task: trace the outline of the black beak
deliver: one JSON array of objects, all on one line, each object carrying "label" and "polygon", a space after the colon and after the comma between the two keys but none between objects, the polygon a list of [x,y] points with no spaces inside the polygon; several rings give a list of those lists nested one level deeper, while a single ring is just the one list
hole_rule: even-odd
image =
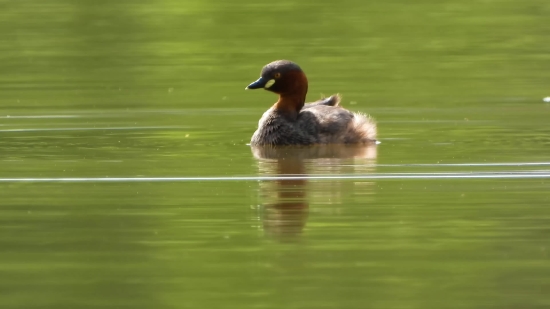
[{"label": "black beak", "polygon": [[246,87],[245,90],[252,89],[257,89],[264,88],[264,87],[268,81],[268,79],[263,79],[265,78],[261,77],[260,78]]}]

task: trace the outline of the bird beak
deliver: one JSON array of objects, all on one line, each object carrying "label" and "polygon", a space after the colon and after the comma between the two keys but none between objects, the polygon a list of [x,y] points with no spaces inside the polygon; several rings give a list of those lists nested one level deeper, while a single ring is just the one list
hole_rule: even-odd
[{"label": "bird beak", "polygon": [[246,87],[245,90],[252,89],[257,89],[264,88],[268,80],[263,78],[264,77],[260,77],[260,78]]}]

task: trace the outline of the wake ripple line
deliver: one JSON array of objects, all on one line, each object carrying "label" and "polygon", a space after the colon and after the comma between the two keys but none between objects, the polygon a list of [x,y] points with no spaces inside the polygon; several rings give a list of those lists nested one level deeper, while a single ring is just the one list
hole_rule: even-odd
[{"label": "wake ripple line", "polygon": [[550,171],[535,171],[531,172],[485,172],[479,173],[475,172],[471,173],[392,173],[380,174],[358,175],[291,175],[269,176],[234,176],[212,177],[88,177],[32,178],[0,178],[0,182],[6,183],[23,182],[64,182],[68,183],[73,182],[173,182],[223,181],[265,181],[288,180],[356,180],[407,179],[513,179],[550,179]]}]

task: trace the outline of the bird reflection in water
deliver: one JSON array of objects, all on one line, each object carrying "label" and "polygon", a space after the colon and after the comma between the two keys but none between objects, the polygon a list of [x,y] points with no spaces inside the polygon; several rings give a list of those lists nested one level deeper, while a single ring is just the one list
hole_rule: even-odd
[{"label": "bird reflection in water", "polygon": [[[260,194],[259,217],[263,231],[268,235],[283,240],[291,240],[302,234],[307,222],[310,210],[310,202],[314,205],[325,203],[333,205],[341,203],[343,186],[349,186],[351,182],[344,182],[338,179],[317,181],[309,184],[307,179],[290,179],[267,180],[260,182],[259,189]],[[259,172],[260,176],[298,176],[329,175],[333,176],[358,173],[363,174],[373,172],[378,148],[373,144],[366,145],[330,145],[273,147],[269,146],[252,146],[252,152],[258,163]],[[332,211],[339,212],[333,207]]]}]

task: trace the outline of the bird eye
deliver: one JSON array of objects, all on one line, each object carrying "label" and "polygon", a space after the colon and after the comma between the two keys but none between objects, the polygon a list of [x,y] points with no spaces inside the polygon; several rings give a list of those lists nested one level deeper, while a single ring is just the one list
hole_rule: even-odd
[{"label": "bird eye", "polygon": [[274,78],[276,78],[276,79],[280,77],[282,75],[278,72],[274,74]]}]

